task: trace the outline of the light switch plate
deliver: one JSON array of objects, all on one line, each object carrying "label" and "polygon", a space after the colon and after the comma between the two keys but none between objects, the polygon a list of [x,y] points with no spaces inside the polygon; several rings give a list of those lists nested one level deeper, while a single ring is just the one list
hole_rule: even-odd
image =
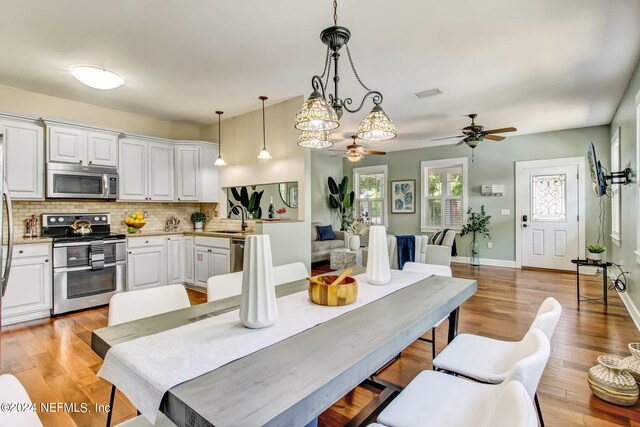
[{"label": "light switch plate", "polygon": [[501,215],[510,215],[510,209],[501,209]]}]

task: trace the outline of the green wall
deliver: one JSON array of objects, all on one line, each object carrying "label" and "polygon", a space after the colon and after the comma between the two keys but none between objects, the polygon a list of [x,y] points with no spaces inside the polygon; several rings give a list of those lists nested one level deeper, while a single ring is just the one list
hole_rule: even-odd
[{"label": "green wall", "polygon": [[335,212],[329,207],[329,191],[327,181],[330,176],[339,181],[343,175],[343,166],[341,157],[330,157],[330,152],[311,150],[311,192],[312,196],[311,207],[311,222],[320,222],[324,225],[332,224],[335,230],[340,230],[340,224],[339,218]]},{"label": "green wall", "polygon": [[[628,85],[611,125],[610,136],[620,127],[621,163],[624,167],[631,167],[633,174],[633,183],[622,187],[621,198],[622,211],[621,236],[621,248],[611,243],[607,244],[609,253],[608,259],[614,262],[623,264],[625,271],[632,272],[627,277],[627,298],[622,297],[632,315],[640,316],[640,265],[636,259],[640,260],[635,254],[637,238],[637,224],[639,220],[638,198],[637,141],[637,131],[635,98],[640,89],[640,63]],[[637,319],[636,324],[640,328]]]},{"label": "green wall", "polygon": [[[610,130],[609,125],[511,137],[502,142],[485,141],[476,149],[474,163],[471,162],[471,149],[465,145],[458,147],[452,145],[393,152],[383,156],[369,156],[355,164],[344,161],[344,173],[351,176],[354,167],[388,164],[388,180],[416,179],[416,199],[421,196],[420,169],[420,162],[424,160],[433,160],[469,156],[469,205],[477,210],[484,204],[488,214],[492,216],[490,228],[493,246],[492,250],[487,248],[486,241],[481,241],[480,258],[511,261],[515,261],[515,161],[582,156],[586,157],[587,143],[594,142],[598,156],[604,165],[609,165],[610,149],[609,151]],[[393,234],[420,234],[420,203],[418,200],[416,214],[392,214],[388,212],[388,222],[389,232]],[[595,242],[597,238],[597,215],[593,215],[598,209],[597,200],[591,190],[590,180],[586,178],[585,183],[587,197],[586,242]],[[481,197],[481,184],[505,184],[505,195],[501,197]],[[460,256],[467,256],[469,239],[457,237]],[[500,215],[500,209],[510,209],[511,214],[507,216]],[[375,149],[375,143],[368,143],[366,148]],[[610,222],[607,218],[605,223],[609,235]]]}]

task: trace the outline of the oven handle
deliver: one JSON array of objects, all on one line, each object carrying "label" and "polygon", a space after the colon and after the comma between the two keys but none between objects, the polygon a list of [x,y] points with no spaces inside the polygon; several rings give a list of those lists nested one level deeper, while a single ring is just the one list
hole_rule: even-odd
[{"label": "oven handle", "polygon": [[[64,247],[85,246],[89,246],[90,242],[88,241],[84,241],[86,242],[74,242],[66,243],[54,244],[55,249],[56,248]],[[126,239],[120,239],[118,240],[105,240],[105,245],[112,244],[122,243],[126,243]]]},{"label": "oven handle", "polygon": [[[81,271],[92,270],[91,266],[81,266],[77,267],[61,267],[52,269],[57,273],[60,272],[72,272]],[[117,266],[126,264],[126,262],[124,261],[119,261],[115,263],[109,263],[104,265],[104,269]]]}]

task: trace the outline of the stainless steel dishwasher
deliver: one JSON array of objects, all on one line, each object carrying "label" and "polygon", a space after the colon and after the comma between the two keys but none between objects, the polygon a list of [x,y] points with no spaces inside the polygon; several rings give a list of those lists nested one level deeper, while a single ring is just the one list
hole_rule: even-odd
[{"label": "stainless steel dishwasher", "polygon": [[244,249],[245,239],[240,239],[235,238],[231,240],[230,257],[231,272],[243,271],[243,265]]}]

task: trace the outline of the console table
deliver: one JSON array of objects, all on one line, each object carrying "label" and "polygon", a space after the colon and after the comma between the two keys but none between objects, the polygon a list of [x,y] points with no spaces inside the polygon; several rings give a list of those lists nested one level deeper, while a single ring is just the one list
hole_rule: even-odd
[{"label": "console table", "polygon": [[[594,264],[590,263],[585,259],[575,259],[570,261],[576,265],[577,294],[578,305],[582,301],[589,301],[596,302],[602,304],[606,307],[608,306],[608,297],[607,293],[608,289],[607,283],[608,277],[608,267],[612,267],[612,263],[609,262],[600,264]],[[585,296],[580,295],[580,267],[590,267],[603,268],[603,298],[589,298]]]}]

